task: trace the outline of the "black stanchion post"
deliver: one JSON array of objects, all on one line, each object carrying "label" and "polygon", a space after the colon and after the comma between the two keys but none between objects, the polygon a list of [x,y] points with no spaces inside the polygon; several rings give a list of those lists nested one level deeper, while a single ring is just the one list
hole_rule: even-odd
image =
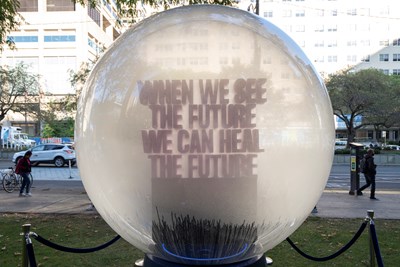
[{"label": "black stanchion post", "polygon": [[29,236],[31,224],[26,224],[22,225],[22,265],[20,266],[24,267],[28,267],[28,256],[26,246],[26,240],[27,236]]},{"label": "black stanchion post", "polygon": [[69,179],[72,179],[73,178],[71,172],[71,160],[67,161],[69,162]]},{"label": "black stanchion post", "polygon": [[[375,252],[373,243],[372,234],[370,228],[369,229],[369,241],[370,259],[370,265],[371,267],[375,267]],[[369,219],[369,223],[371,223],[371,219],[372,221],[374,216],[374,211],[372,210],[368,210],[367,213],[367,215]]]}]

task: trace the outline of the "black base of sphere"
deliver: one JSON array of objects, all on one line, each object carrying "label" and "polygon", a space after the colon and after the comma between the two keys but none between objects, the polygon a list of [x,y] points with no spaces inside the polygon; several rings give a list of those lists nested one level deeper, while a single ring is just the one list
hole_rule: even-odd
[{"label": "black base of sphere", "polygon": [[[186,265],[169,262],[153,256],[149,255],[146,254],[143,263],[143,267],[176,267],[203,266],[201,265]],[[217,266],[224,267],[266,267],[267,265],[267,261],[266,259],[263,255],[262,257],[258,259],[254,259],[254,258],[244,261],[236,263],[229,264],[213,265],[211,266],[219,267]],[[211,265],[206,265],[209,266]]]}]

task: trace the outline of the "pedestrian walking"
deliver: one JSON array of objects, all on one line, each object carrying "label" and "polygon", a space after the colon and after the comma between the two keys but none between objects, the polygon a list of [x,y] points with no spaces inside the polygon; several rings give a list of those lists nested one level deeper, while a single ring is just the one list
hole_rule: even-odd
[{"label": "pedestrian walking", "polygon": [[[31,165],[30,158],[32,154],[32,153],[29,149],[24,155],[24,157],[20,159],[17,163],[15,171],[18,174],[23,178],[19,196],[21,197],[28,196],[28,197],[32,196],[30,192],[30,181]],[[25,194],[24,192],[24,188],[26,192]]]},{"label": "pedestrian walking", "polygon": [[368,149],[367,154],[364,155],[365,162],[364,171],[363,169],[365,180],[366,180],[366,184],[357,190],[357,195],[363,195],[362,191],[370,186],[371,186],[370,197],[371,200],[378,200],[375,196],[375,192],[376,186],[375,182],[376,170],[377,165],[374,162],[374,150],[372,149]]}]

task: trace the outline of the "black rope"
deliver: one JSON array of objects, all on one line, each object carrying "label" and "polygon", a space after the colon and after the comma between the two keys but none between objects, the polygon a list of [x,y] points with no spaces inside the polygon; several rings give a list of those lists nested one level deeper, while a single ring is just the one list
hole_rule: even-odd
[{"label": "black rope", "polygon": [[357,232],[349,242],[335,253],[329,256],[318,258],[320,257],[314,257],[307,254],[303,252],[288,238],[286,239],[292,247],[294,249],[301,255],[306,258],[315,261],[327,261],[335,258],[340,255],[352,246],[357,240],[365,229],[367,225],[367,221],[364,221]]},{"label": "black rope", "polygon": [[116,241],[120,239],[120,236],[118,235],[108,242],[99,246],[92,248],[71,248],[56,244],[48,240],[47,240],[40,236],[36,234],[32,235],[36,240],[44,245],[51,247],[51,248],[65,252],[76,253],[89,253],[97,251],[105,248],[116,242]]},{"label": "black rope", "polygon": [[373,221],[371,220],[370,224],[370,228],[373,244],[377,261],[379,267],[384,267],[384,266],[378,242],[375,226]]}]

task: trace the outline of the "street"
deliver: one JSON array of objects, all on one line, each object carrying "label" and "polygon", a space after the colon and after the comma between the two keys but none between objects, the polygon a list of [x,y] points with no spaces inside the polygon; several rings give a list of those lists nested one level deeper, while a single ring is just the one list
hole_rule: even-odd
[{"label": "street", "polygon": [[[80,181],[79,171],[76,166],[71,168],[71,173],[67,164],[63,168],[58,168],[50,164],[42,164],[33,168],[34,180],[40,180],[47,181],[47,183],[58,180],[67,181],[62,185],[67,185],[68,181]],[[391,190],[400,191],[400,165],[383,165],[377,167],[376,186],[377,190]],[[350,188],[350,166],[348,165],[335,164],[332,167],[326,187],[328,189],[344,189],[346,190]],[[4,169],[15,165],[10,161],[0,160],[0,169]],[[360,173],[360,187],[365,183],[364,175]],[[72,175],[72,179],[68,178]]]},{"label": "street", "polygon": [[[400,191],[400,166],[396,165],[383,165],[377,167],[376,184],[377,190],[395,190]],[[326,187],[330,189],[335,188],[341,189],[346,188],[346,189],[350,188],[350,165],[333,165],[330,174],[327,185]],[[360,187],[365,183],[364,175],[360,172]]]}]

